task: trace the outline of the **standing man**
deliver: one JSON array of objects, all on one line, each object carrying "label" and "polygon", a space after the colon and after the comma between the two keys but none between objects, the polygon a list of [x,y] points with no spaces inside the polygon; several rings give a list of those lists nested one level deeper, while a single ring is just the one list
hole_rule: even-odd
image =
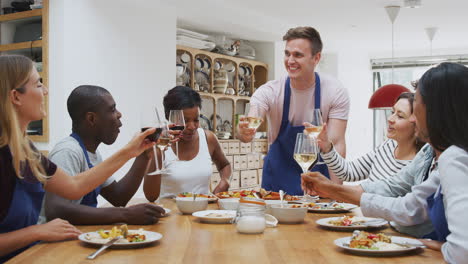
[{"label": "standing man", "polygon": [[[321,58],[322,42],[319,34],[313,27],[297,27],[289,30],[282,39],[286,42],[284,54],[284,62],[288,75],[276,80],[270,81],[257,89],[250,100],[250,112],[255,111],[267,117],[269,130],[268,135],[270,147],[264,163],[263,172],[262,187],[268,190],[276,191],[283,190],[292,195],[302,194],[300,180],[301,168],[293,158],[296,135],[303,132],[304,128],[303,123],[312,120],[313,109],[321,109],[323,121],[327,123],[330,138],[337,152],[344,156],[346,152],[345,134],[349,110],[349,97],[347,91],[339,81],[328,75],[315,73],[315,69]],[[238,130],[239,139],[243,142],[249,142],[253,140],[256,130],[248,127],[246,122],[240,122]],[[320,171],[335,181],[340,182],[328,169],[325,164],[314,165],[313,171]]]},{"label": "standing man", "polygon": [[[57,143],[49,155],[49,159],[72,176],[76,175],[93,167],[103,161],[97,149],[100,143],[110,145],[114,143],[120,131],[122,124],[120,120],[122,115],[116,108],[116,104],[111,94],[105,89],[101,87],[88,85],[82,85],[73,90],[67,101],[67,108],[72,121],[72,134]],[[46,193],[41,214],[42,217],[46,216],[49,221],[55,218],[61,218],[73,224],[84,225],[91,224],[109,224],[121,222],[132,224],[152,224],[158,221],[165,211],[161,207],[148,203],[125,207],[127,203],[138,189],[145,174],[151,157],[144,152],[136,158],[131,168],[125,176],[118,182],[111,177],[102,185],[78,200],[70,201],[51,193]],[[97,208],[97,197],[99,193],[115,207]]]}]

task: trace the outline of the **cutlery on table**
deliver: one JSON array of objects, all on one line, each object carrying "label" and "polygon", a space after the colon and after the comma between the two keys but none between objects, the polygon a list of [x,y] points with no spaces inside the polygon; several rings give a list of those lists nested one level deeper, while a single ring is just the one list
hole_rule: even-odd
[{"label": "cutlery on table", "polygon": [[96,251],[87,257],[87,259],[93,259],[103,251],[112,245],[119,240],[123,236],[118,236],[109,241]]}]

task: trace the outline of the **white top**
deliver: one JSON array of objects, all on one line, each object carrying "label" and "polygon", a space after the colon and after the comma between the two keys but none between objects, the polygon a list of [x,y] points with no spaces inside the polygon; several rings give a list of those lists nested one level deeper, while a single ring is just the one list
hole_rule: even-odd
[{"label": "white top", "polygon": [[411,160],[397,160],[394,154],[397,144],[393,139],[388,139],[375,149],[363,156],[355,160],[348,161],[339,155],[334,148],[329,153],[321,153],[322,158],[330,170],[334,172],[337,177],[345,181],[352,182],[367,179],[372,180],[370,181],[380,180],[395,176],[400,170],[411,162]]},{"label": "white top", "polygon": [[438,169],[432,171],[428,179],[419,185],[414,186],[411,193],[409,193],[403,197],[394,198],[388,197],[383,197],[375,194],[365,193],[361,196],[361,209],[363,214],[367,216],[378,217],[394,221],[401,225],[413,225],[421,223],[429,218],[426,198],[437,191],[441,191],[444,196],[443,199],[448,226],[451,234],[447,236],[447,241],[442,246],[442,252],[445,260],[449,263],[465,263],[468,258],[468,232],[466,232],[466,220],[468,216],[468,152],[455,146],[451,146],[440,155],[438,162]]},{"label": "white top", "polygon": [[[266,112],[268,124],[268,135],[269,145],[274,142],[279,132],[282,117],[285,87],[286,80],[288,76],[284,76],[279,79],[270,81],[258,88],[254,93],[250,101],[251,105],[258,106]],[[321,108],[323,121],[325,122],[329,119],[338,119],[347,120],[348,118],[350,103],[348,92],[338,80],[331,76],[323,73],[319,73],[321,89]],[[315,109],[315,84],[306,90],[297,90],[291,86],[291,91],[289,115],[289,119],[294,126],[301,126],[303,122],[312,120],[313,109]]]},{"label": "white top", "polygon": [[209,184],[212,173],[212,162],[208,147],[206,136],[204,131],[202,128],[198,128],[199,149],[196,157],[189,161],[181,160],[177,161],[177,157],[170,147],[165,153],[165,159],[164,164],[171,174],[165,174],[161,175],[161,198],[177,195],[178,193],[185,192],[192,192],[202,194],[209,194]]}]

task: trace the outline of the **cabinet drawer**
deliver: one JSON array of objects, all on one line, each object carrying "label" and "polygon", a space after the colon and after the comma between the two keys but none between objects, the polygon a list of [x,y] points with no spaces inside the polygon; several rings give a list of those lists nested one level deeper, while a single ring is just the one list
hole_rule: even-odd
[{"label": "cabinet drawer", "polygon": [[230,189],[238,189],[240,186],[240,172],[238,171],[233,171],[232,174],[230,181]]},{"label": "cabinet drawer", "polygon": [[221,146],[225,155],[229,154],[229,143],[227,142],[223,142],[222,141]]},{"label": "cabinet drawer", "polygon": [[233,169],[236,170],[240,170],[241,168],[241,156],[237,155],[233,156]]},{"label": "cabinet drawer", "polygon": [[230,142],[228,143],[229,147],[229,151],[228,154],[239,154],[240,152],[240,146],[239,142]]},{"label": "cabinet drawer", "polygon": [[241,162],[240,166],[241,170],[247,169],[248,167],[247,159],[247,155],[244,155],[240,156],[240,162]]},{"label": "cabinet drawer", "polygon": [[247,165],[248,169],[257,169],[259,166],[259,161],[258,154],[248,154],[247,157]]},{"label": "cabinet drawer", "polygon": [[242,143],[241,141],[240,146],[240,153],[243,154],[247,154],[252,152],[251,149],[251,143]]},{"label": "cabinet drawer", "polygon": [[249,171],[240,171],[240,186],[241,188],[248,187],[250,182],[250,175]]}]

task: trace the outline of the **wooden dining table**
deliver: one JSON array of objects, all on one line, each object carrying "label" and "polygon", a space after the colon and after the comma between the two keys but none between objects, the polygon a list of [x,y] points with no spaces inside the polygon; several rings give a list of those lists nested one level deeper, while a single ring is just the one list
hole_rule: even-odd
[{"label": "wooden dining table", "polygon": [[[157,224],[140,226],[129,225],[129,229],[141,229],[161,233],[164,237],[158,241],[141,248],[116,249],[112,248],[106,250],[93,260],[86,260],[87,256],[94,252],[97,248],[77,240],[49,243],[39,243],[12,259],[8,263],[152,263],[250,263],[382,263],[407,263],[420,264],[443,263],[443,258],[441,252],[428,249],[420,249],[403,255],[382,257],[354,255],[336,246],[334,240],[343,237],[351,236],[351,232],[333,231],[321,228],[316,224],[316,220],[327,217],[340,216],[345,214],[326,214],[308,213],[303,224],[280,224],[276,227],[266,228],[263,234],[250,235],[237,233],[235,224],[209,224],[201,222],[192,215],[181,215],[173,199],[165,199],[160,202],[164,207],[171,210],[169,215],[161,219]],[[102,229],[111,229],[113,225],[97,225],[95,226],[76,226],[83,232],[90,232]],[[388,227],[377,231],[392,235],[405,236]],[[362,215],[358,207],[346,215]],[[145,202],[141,199],[132,199],[131,204]],[[208,209],[218,209],[218,204],[209,204]]]}]

